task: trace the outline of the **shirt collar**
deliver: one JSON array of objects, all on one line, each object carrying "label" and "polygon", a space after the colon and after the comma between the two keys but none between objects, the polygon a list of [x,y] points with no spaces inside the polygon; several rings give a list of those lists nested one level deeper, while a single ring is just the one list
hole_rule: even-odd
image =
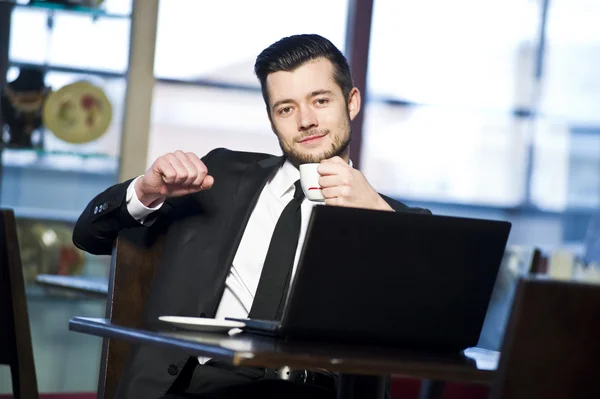
[{"label": "shirt collar", "polygon": [[294,183],[300,179],[300,175],[299,171],[287,158],[281,167],[274,176],[270,183],[270,187],[273,193],[279,198],[283,197],[287,193],[294,190]]},{"label": "shirt collar", "polygon": [[[296,181],[300,179],[300,172],[290,161],[286,159],[284,163],[273,177],[269,185],[273,193],[279,198],[281,198],[289,192],[293,192],[295,190],[294,185]],[[349,160],[349,164],[352,168],[353,165],[352,160]]]}]

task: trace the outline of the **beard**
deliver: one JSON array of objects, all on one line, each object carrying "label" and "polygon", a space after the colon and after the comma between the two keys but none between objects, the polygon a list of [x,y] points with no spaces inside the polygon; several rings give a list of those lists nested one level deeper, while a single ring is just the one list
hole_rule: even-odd
[{"label": "beard", "polygon": [[[346,152],[351,142],[352,136],[350,119],[349,114],[339,130],[341,134],[334,136],[330,147],[324,150],[320,153],[304,153],[295,149],[293,143],[291,144],[282,140],[281,135],[277,134],[280,147],[285,157],[297,168],[301,165],[307,163],[318,163],[323,160],[332,158],[336,156],[340,156]],[[311,129],[295,140],[300,140],[311,136],[327,134],[331,132],[327,129]]]}]

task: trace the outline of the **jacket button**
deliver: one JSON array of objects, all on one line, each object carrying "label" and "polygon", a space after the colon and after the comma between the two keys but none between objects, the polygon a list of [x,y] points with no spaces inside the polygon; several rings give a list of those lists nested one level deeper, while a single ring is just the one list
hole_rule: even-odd
[{"label": "jacket button", "polygon": [[168,366],[168,370],[167,370],[169,374],[173,376],[178,374],[179,370],[179,369],[176,365],[172,364]]}]

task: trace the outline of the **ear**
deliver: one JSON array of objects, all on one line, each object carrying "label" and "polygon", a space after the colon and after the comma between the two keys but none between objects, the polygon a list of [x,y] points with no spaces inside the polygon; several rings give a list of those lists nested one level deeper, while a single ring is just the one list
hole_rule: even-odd
[{"label": "ear", "polygon": [[360,111],[361,105],[361,96],[360,91],[355,86],[350,92],[348,96],[348,111],[351,121],[357,116]]}]

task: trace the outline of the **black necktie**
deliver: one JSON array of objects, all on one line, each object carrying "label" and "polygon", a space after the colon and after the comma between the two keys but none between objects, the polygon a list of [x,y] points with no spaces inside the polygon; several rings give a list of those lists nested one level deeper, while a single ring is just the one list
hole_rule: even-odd
[{"label": "black necktie", "polygon": [[274,230],[261,274],[256,294],[249,314],[249,318],[269,320],[280,320],[283,310],[291,277],[296,250],[300,233],[301,221],[301,204],[304,197],[299,179],[295,184],[295,190],[294,197],[285,208],[279,218]]}]

